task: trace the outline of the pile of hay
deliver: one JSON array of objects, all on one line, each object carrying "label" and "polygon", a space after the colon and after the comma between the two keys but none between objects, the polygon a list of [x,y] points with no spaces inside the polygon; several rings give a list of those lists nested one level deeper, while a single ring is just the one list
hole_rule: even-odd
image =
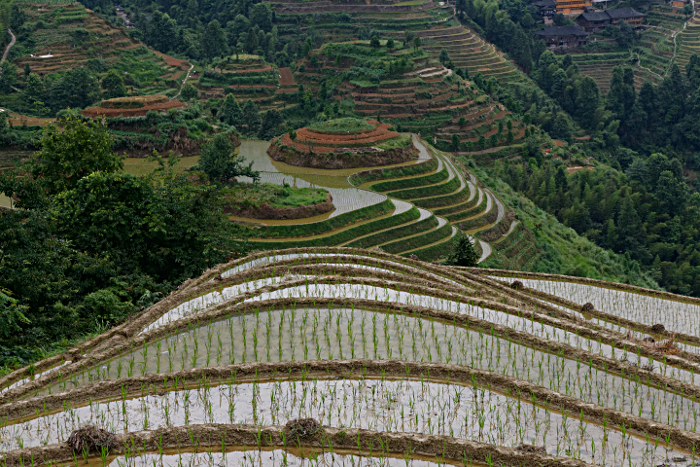
[{"label": "pile of hay", "polygon": [[312,418],[308,418],[304,419],[295,419],[287,422],[286,426],[287,436],[294,438],[303,438],[315,435],[320,431],[320,423],[316,420]]},{"label": "pile of hay", "polygon": [[94,425],[87,425],[79,429],[73,431],[66,442],[75,452],[100,452],[111,449],[115,446],[115,435],[105,430]]}]

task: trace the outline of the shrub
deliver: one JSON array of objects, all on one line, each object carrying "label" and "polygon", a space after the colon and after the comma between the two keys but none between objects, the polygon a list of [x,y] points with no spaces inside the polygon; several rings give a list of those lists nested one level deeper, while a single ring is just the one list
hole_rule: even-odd
[{"label": "shrub", "polygon": [[447,263],[451,265],[473,267],[477,265],[479,257],[474,249],[472,242],[466,234],[461,234],[458,238],[453,241],[450,253],[447,259]]}]

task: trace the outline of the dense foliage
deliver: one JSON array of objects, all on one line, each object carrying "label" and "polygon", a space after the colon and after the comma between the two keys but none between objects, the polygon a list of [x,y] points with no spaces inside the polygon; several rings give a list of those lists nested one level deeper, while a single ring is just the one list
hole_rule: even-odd
[{"label": "dense foliage", "polygon": [[[24,172],[5,172],[0,180],[0,192],[15,196],[18,209],[0,212],[0,302],[1,322],[7,321],[22,331],[0,336],[0,366],[24,362],[89,333],[98,332],[125,319],[128,315],[154,302],[186,278],[198,275],[205,269],[245,251],[245,246],[236,240],[245,233],[223,218],[221,200],[217,188],[192,175],[172,171],[176,157],[148,176],[136,177],[119,172],[120,161],[109,153],[109,137],[98,124],[67,120],[65,133],[49,128],[45,132],[41,151]],[[95,163],[93,147],[104,149],[101,159],[112,162]],[[74,157],[69,166],[59,154],[70,149]],[[49,158],[44,151],[56,147],[58,157]],[[60,182],[52,175],[66,170]]]},{"label": "dense foliage", "polygon": [[700,239],[700,193],[691,194],[683,176],[681,163],[676,159],[670,160],[662,154],[655,154],[645,159],[634,159],[625,174],[609,167],[593,170],[581,170],[571,174],[557,161],[544,163],[541,168],[533,158],[529,163],[504,164],[498,174],[515,189],[525,194],[539,206],[557,217],[559,221],[594,241],[602,247],[626,254],[652,273],[662,286],[671,291],[684,294],[700,295],[700,251],[697,246]]}]

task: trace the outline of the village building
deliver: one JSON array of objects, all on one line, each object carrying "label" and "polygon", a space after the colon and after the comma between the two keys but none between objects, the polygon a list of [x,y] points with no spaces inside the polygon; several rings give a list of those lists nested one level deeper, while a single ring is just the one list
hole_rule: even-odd
[{"label": "village building", "polygon": [[545,24],[551,24],[556,13],[556,2],[553,0],[537,0],[531,4],[536,7],[538,11],[539,16],[544,20]]},{"label": "village building", "polygon": [[577,22],[581,28],[588,32],[593,33],[600,32],[607,26],[613,24],[618,24],[623,21],[636,28],[641,27],[645,15],[637,11],[630,7],[618,9],[612,9],[601,11],[590,10],[583,13],[577,18]]},{"label": "village building", "polygon": [[576,24],[571,26],[566,26],[548,27],[534,33],[535,36],[543,40],[549,50],[561,50],[585,46],[588,42],[588,33],[583,30]]},{"label": "village building", "polygon": [[588,8],[592,8],[592,0],[556,0],[556,13],[560,13],[567,16],[583,13]]},{"label": "village building", "polygon": [[690,3],[690,0],[673,0],[672,3],[672,7],[675,8],[683,8],[686,4]]}]

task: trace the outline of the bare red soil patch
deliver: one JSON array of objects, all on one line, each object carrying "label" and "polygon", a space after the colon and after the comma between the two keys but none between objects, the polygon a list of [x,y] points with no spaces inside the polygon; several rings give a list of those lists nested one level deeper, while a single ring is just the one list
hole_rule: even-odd
[{"label": "bare red soil patch", "polygon": [[[390,124],[379,124],[375,122],[370,123],[376,123],[376,127],[372,131],[350,134],[320,133],[304,128],[298,130],[296,141],[292,141],[288,134],[283,137],[283,143],[295,147],[300,150],[308,150],[308,146],[313,146],[316,152],[332,152],[337,148],[363,147],[370,146],[375,143],[387,140],[398,136],[400,134],[395,131],[389,131]],[[328,151],[322,150],[320,148],[328,149]]]},{"label": "bare red soil patch", "polygon": [[164,59],[167,65],[179,67],[183,70],[188,70],[190,67],[190,63],[184,60],[175,58],[153,49],[149,49],[154,53]]},{"label": "bare red soil patch", "polygon": [[95,118],[99,116],[112,117],[122,116],[122,117],[145,116],[150,111],[165,111],[174,108],[179,108],[184,107],[184,103],[177,101],[168,101],[166,102],[158,103],[136,108],[107,108],[100,106],[88,108],[82,111],[83,115],[88,117]]},{"label": "bare red soil patch", "polygon": [[295,82],[292,74],[290,68],[286,67],[279,69],[280,75],[280,82],[281,86],[292,86],[296,84]]}]

